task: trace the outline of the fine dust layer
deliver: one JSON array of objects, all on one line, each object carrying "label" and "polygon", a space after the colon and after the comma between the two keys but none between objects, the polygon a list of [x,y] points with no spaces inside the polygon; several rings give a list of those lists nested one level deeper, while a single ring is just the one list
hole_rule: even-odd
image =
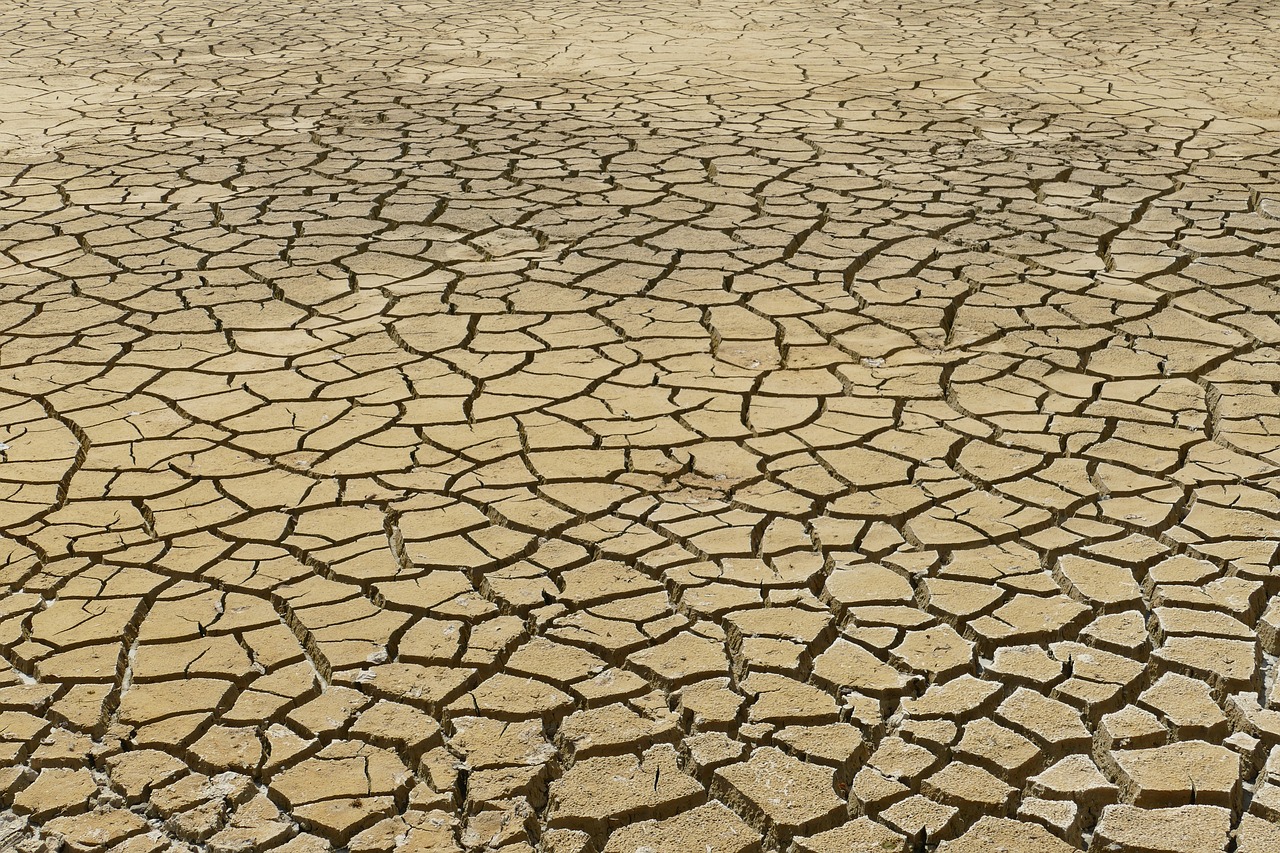
[{"label": "fine dust layer", "polygon": [[815,0],[426,0],[28,0],[7,5],[0,26],[0,712],[0,849],[19,851],[666,853],[1274,853],[1280,849],[1280,323],[1280,7],[1271,2]]}]

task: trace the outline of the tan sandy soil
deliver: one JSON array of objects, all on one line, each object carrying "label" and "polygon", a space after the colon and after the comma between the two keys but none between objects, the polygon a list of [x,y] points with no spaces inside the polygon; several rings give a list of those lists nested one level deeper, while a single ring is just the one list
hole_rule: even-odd
[{"label": "tan sandy soil", "polygon": [[472,0],[393,3],[388,0],[13,0],[0,11],[0,594],[0,849],[19,851],[666,853],[1274,853],[1280,849],[1280,323],[1280,6],[1270,1],[807,0]]}]

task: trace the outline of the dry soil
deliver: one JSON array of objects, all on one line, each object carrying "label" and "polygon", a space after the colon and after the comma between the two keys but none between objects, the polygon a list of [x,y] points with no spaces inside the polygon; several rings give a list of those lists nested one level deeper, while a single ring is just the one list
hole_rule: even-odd
[{"label": "dry soil", "polygon": [[431,0],[9,0],[0,17],[0,617],[0,849],[17,851],[791,853],[1274,853],[1280,849],[1280,522],[1280,6],[1270,0],[900,0]]}]

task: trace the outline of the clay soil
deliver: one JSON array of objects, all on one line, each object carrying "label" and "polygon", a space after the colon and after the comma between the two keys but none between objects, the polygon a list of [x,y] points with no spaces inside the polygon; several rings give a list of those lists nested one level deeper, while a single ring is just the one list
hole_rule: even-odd
[{"label": "clay soil", "polygon": [[610,0],[95,0],[10,0],[0,20],[0,850],[22,853],[481,853],[1276,853],[1280,848],[1280,685],[1280,6],[1269,0]]}]

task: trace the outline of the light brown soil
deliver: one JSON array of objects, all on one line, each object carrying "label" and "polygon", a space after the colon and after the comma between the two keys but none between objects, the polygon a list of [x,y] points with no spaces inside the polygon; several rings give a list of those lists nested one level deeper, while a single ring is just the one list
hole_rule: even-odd
[{"label": "light brown soil", "polygon": [[23,0],[0,14],[0,584],[0,849],[22,851],[665,853],[1226,853],[1280,851],[1280,322],[1280,7],[1271,2],[798,2],[510,2]]}]

